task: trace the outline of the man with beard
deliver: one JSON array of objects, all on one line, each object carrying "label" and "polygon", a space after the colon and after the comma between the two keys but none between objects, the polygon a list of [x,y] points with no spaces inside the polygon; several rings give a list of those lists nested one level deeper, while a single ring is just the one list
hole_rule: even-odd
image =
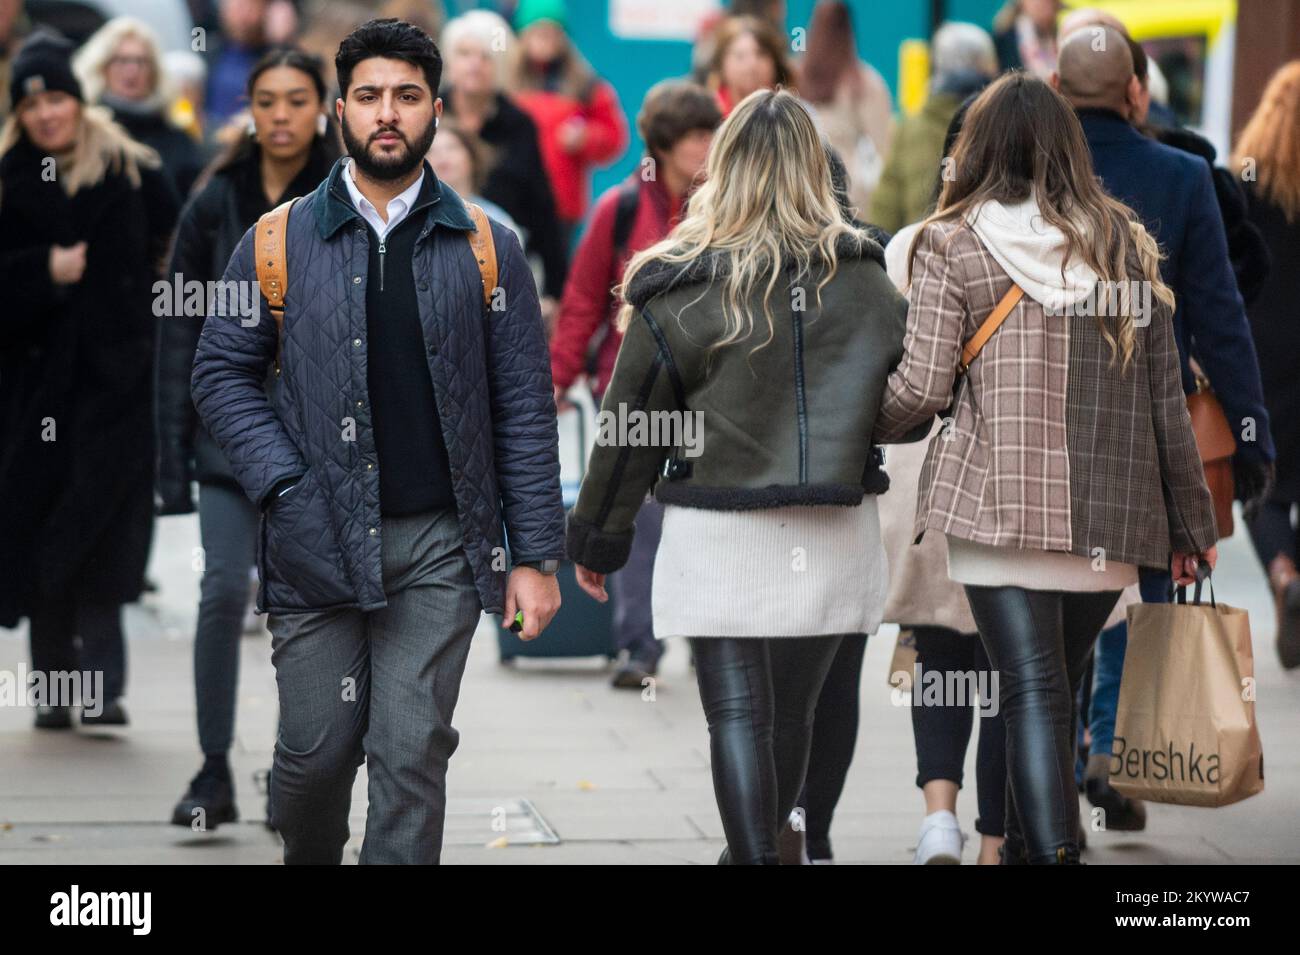
[{"label": "man with beard", "polygon": [[[554,401],[537,293],[517,239],[509,229],[491,222],[499,279],[488,295],[468,237],[477,230],[465,204],[424,162],[443,105],[436,96],[442,61],[430,37],[406,22],[375,19],[343,40],[335,62],[341,94],[336,106],[348,151],[318,188],[292,206],[284,230],[287,271],[282,322],[243,319],[213,314],[205,323],[192,376],[196,407],[248,495],[262,508],[259,609],[268,611],[282,718],[271,777],[271,819],[285,840],[285,863],[339,863],[347,840],[351,787],[363,757],[368,765],[369,805],[361,863],[438,862],[442,840],[447,764],[459,741],[451,722],[471,638],[482,611],[523,616],[522,638],[533,639],[549,622],[561,602],[554,573],[564,549]],[[225,281],[256,282],[254,255],[259,224],[245,235],[226,270]]]}]

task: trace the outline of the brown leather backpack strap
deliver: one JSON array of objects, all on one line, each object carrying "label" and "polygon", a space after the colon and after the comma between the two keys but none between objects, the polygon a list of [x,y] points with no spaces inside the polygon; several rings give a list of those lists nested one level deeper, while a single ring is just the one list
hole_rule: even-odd
[{"label": "brown leather backpack strap", "polygon": [[1014,282],[1011,287],[1005,294],[982,324],[974,336],[964,344],[958,373],[965,373],[988,341],[1010,314],[1023,296],[1024,290]]},{"label": "brown leather backpack strap", "polygon": [[467,234],[468,239],[481,276],[485,304],[490,307],[493,293],[497,286],[498,272],[494,241],[488,216],[477,204],[467,202],[466,207],[476,227],[476,231]]},{"label": "brown leather backpack strap", "polygon": [[261,292],[267,301],[277,327],[277,344],[275,366],[278,375],[280,368],[280,341],[282,334],[285,295],[287,288],[287,269],[286,238],[288,218],[295,197],[260,217],[255,228],[255,253],[256,271]]}]

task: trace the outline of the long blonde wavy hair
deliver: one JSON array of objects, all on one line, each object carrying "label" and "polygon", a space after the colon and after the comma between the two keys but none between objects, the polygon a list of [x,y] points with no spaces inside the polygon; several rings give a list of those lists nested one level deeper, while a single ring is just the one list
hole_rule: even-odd
[{"label": "long blonde wavy hair", "polygon": [[[704,180],[691,197],[684,217],[665,239],[633,256],[616,291],[624,301],[618,316],[618,327],[625,331],[635,310],[624,297],[629,283],[648,264],[656,260],[685,268],[706,254],[716,254],[728,264],[721,279],[725,335],[708,347],[717,348],[748,339],[756,327],[750,298],[762,286],[767,336],[753,351],[769,343],[776,332],[769,299],[790,269],[793,281],[811,274],[815,263],[825,264],[825,271],[816,287],[817,296],[838,270],[837,242],[847,235],[860,245],[871,241],[868,235],[844,220],[834,194],[827,154],[809,113],[795,96],[783,90],[758,90],[740,102],[720,127],[709,151]],[[714,258],[707,288],[715,286],[719,262]]]},{"label": "long blonde wavy hair", "polygon": [[986,89],[968,108],[950,158],[951,175],[946,175],[936,210],[917,231],[908,254],[909,276],[922,231],[932,222],[961,221],[986,201],[1014,204],[1036,196],[1043,219],[1061,230],[1067,238],[1067,253],[1062,266],[1078,257],[1101,279],[1119,288],[1121,307],[1109,325],[1099,313],[1097,317],[1102,335],[1126,371],[1131,361],[1136,337],[1134,314],[1128,298],[1128,278],[1134,260],[1143,280],[1150,283],[1154,298],[1172,310],[1175,295],[1162,281],[1159,269],[1161,255],[1158,245],[1129,207],[1105,193],[1096,176],[1082,128],[1069,102],[1046,83],[1020,70],[1005,74]]}]

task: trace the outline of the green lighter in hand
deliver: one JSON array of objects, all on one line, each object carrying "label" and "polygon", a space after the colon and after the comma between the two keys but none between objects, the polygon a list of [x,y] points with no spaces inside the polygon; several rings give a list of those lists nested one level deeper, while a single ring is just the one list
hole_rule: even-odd
[{"label": "green lighter in hand", "polygon": [[513,621],[509,628],[513,632],[518,633],[522,631],[523,627],[523,615],[522,611],[517,611]]}]

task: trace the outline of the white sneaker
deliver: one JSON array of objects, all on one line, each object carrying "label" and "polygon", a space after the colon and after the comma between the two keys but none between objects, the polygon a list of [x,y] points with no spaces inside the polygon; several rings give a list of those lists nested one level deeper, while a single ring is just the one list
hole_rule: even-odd
[{"label": "white sneaker", "polygon": [[928,815],[923,819],[915,852],[915,865],[957,865],[961,863],[961,856],[966,837],[961,831],[956,817],[951,811],[941,810]]}]

